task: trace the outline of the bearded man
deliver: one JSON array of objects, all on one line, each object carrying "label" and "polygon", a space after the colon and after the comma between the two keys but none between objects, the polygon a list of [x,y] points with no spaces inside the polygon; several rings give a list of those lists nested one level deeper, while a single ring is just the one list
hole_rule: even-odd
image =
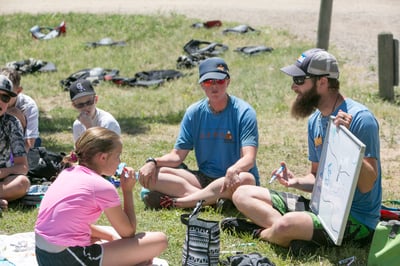
[{"label": "bearded man", "polygon": [[[370,243],[376,226],[379,221],[382,194],[381,181],[379,126],[373,114],[363,105],[351,99],[344,97],[339,91],[339,67],[336,58],[325,50],[315,48],[306,51],[300,55],[295,64],[284,67],[280,70],[293,78],[293,82],[291,88],[297,95],[290,112],[296,119],[308,117],[308,157],[311,163],[310,172],[300,178],[291,172],[285,162],[281,162],[282,171],[275,171],[277,179],[281,185],[311,193],[314,185],[330,116],[334,116],[334,122],[337,126],[342,125],[349,129],[366,147],[356,188],[342,243],[351,242],[364,246]],[[322,246],[334,246],[333,242],[323,227],[319,218],[309,209],[309,199],[302,196],[290,193],[273,191],[262,187],[250,186],[241,186],[234,192],[232,199],[238,210],[253,222],[236,218],[225,218],[221,223],[222,229],[239,233],[249,232],[255,237],[283,247],[291,247],[295,249],[303,248],[307,250]]]}]

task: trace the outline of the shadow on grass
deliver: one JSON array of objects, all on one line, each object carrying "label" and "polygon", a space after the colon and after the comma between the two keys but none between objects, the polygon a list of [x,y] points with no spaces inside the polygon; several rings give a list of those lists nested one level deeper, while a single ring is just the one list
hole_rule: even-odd
[{"label": "shadow on grass", "polygon": [[164,115],[152,116],[147,116],[142,118],[134,117],[116,117],[120,125],[122,132],[133,135],[146,133],[149,129],[149,124],[157,123],[162,124],[178,125],[181,121],[185,111],[178,111],[180,112],[168,113]]},{"label": "shadow on grass", "polygon": [[[138,134],[146,133],[149,129],[148,125],[154,123],[167,124],[176,125],[180,123],[182,118],[184,114],[184,111],[178,111],[180,112],[168,113],[164,115],[151,116],[147,116],[142,118],[131,116],[115,117],[120,125],[122,132],[133,135]],[[54,117],[49,118],[44,115],[44,113],[40,112],[40,132],[51,134],[66,131],[70,131],[74,122],[74,118],[58,117],[54,118]]]}]

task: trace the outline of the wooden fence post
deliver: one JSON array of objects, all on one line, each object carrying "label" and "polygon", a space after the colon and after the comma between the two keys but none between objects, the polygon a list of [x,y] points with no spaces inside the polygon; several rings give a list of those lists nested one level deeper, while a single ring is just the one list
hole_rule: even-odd
[{"label": "wooden fence post", "polygon": [[383,32],[378,35],[378,65],[379,87],[379,94],[382,98],[390,101],[394,100],[394,91],[393,86],[395,82],[395,53],[393,37],[392,33]]},{"label": "wooden fence post", "polygon": [[318,34],[317,39],[317,48],[321,48],[327,50],[328,50],[329,44],[330,28],[331,22],[332,8],[332,4],[333,0],[321,0],[321,2],[319,16]]}]

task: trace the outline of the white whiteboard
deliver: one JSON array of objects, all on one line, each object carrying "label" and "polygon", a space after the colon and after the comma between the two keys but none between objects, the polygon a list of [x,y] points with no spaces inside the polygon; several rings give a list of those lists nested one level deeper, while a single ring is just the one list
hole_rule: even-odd
[{"label": "white whiteboard", "polygon": [[318,216],[322,224],[332,240],[337,246],[341,245],[357,182],[365,149],[365,145],[346,128],[344,126],[336,127],[333,122],[334,117],[330,117],[320,161],[318,168],[316,179],[311,198],[310,205],[311,210]]}]

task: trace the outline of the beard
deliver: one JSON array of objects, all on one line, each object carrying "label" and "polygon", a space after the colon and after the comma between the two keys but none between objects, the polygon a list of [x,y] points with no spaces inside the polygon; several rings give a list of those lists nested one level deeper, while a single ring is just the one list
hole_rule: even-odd
[{"label": "beard", "polygon": [[318,103],[320,99],[320,95],[318,95],[316,88],[316,84],[314,84],[312,88],[310,90],[303,94],[297,97],[293,104],[292,103],[291,114],[292,116],[297,119],[308,117],[310,114],[314,112],[318,105]]}]

